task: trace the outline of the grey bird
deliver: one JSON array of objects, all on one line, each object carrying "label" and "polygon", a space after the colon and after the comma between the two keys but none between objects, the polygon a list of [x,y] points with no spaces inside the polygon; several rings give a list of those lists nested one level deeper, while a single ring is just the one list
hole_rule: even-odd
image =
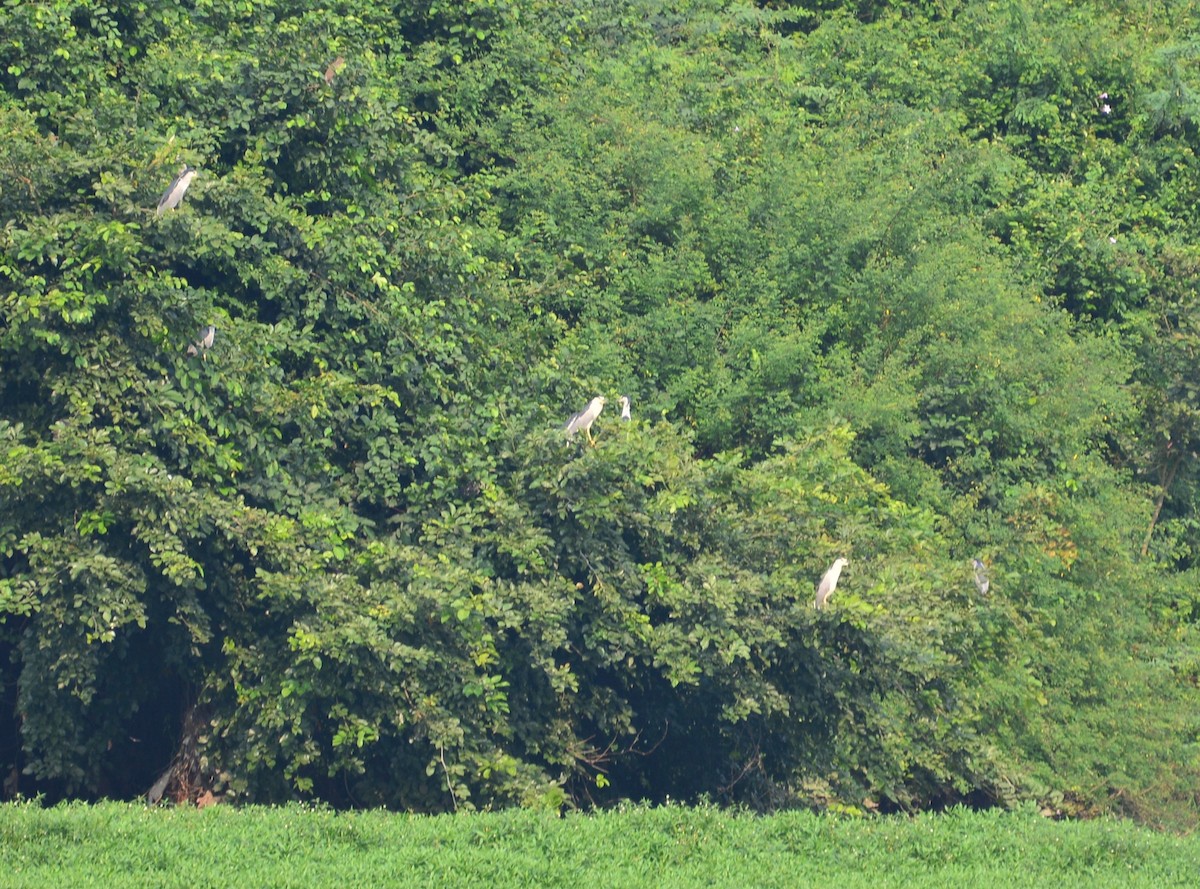
[{"label": "grey bird", "polygon": [[606,399],[602,396],[597,396],[592,399],[584,410],[571,416],[564,427],[568,438],[573,438],[574,434],[581,430],[585,432],[589,441],[594,444],[594,440],[591,435],[590,429],[606,403]]},{"label": "grey bird", "polygon": [[985,595],[989,592],[990,582],[986,566],[979,558],[973,558],[974,580],[980,594]]},{"label": "grey bird", "polygon": [[157,804],[162,798],[170,781],[174,774],[175,770],[175,765],[173,762],[149,790],[146,795],[147,801],[150,805]]},{"label": "grey bird", "polygon": [[201,355],[211,348],[215,339],[215,326],[209,324],[201,332],[200,337],[195,343],[188,346],[186,354],[190,357]]},{"label": "grey bird", "polygon": [[815,607],[819,610],[824,608],[828,600],[835,590],[842,570],[848,564],[848,560],[844,558],[837,558],[821,579],[817,589],[815,600]]},{"label": "grey bird", "polygon": [[626,395],[622,395],[619,399],[619,403],[621,407],[620,419],[624,421],[631,421],[631,402],[630,397]]},{"label": "grey bird", "polygon": [[179,173],[172,181],[160,199],[157,207],[156,216],[161,216],[165,210],[172,210],[178,206],[196,174],[198,170],[184,163]]}]

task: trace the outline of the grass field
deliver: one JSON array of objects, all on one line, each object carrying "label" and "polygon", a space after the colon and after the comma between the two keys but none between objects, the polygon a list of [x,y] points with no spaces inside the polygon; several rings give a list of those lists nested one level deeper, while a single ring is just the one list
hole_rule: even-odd
[{"label": "grass field", "polygon": [[148,809],[139,805],[109,803],[41,808],[29,804],[0,806],[0,887],[212,887],[423,886],[523,887],[836,886],[970,887],[975,886],[1200,886],[1200,838],[1160,834],[1115,820],[1056,824],[1031,813],[957,812],[913,818],[889,817],[861,820],[797,813],[760,817],[677,807],[558,817],[526,811],[431,817],[382,813],[340,813],[296,807],[276,808]]}]

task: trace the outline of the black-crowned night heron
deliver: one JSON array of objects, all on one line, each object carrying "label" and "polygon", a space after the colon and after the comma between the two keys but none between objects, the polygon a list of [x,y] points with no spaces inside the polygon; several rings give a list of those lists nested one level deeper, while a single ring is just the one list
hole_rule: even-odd
[{"label": "black-crowned night heron", "polygon": [[590,441],[594,443],[590,431],[592,425],[600,414],[607,401],[603,396],[597,396],[592,399],[584,410],[571,416],[564,427],[568,438],[572,438],[577,431],[583,430]]},{"label": "black-crowned night heron", "polygon": [[619,403],[621,407],[620,419],[624,421],[631,421],[631,402],[630,397],[626,395],[622,395],[619,399]]},{"label": "black-crowned night heron", "polygon": [[848,564],[848,560],[844,558],[837,558],[821,579],[817,589],[815,600],[815,606],[818,610],[824,608],[829,598],[835,590],[842,570]]},{"label": "black-crowned night heron", "polygon": [[342,56],[338,56],[327,68],[324,75],[325,84],[331,84],[332,81],[345,65],[347,60]]},{"label": "black-crowned night heron", "polygon": [[172,181],[160,199],[155,216],[161,216],[165,210],[172,210],[178,206],[196,174],[196,169],[184,163],[179,173]]},{"label": "black-crowned night heron", "polygon": [[973,564],[975,584],[982,595],[986,595],[990,587],[990,582],[986,566],[980,559],[976,558],[972,560]]},{"label": "black-crowned night heron", "polygon": [[161,800],[174,774],[175,770],[174,762],[159,778],[147,793],[146,797],[147,801],[150,805],[155,805]]},{"label": "black-crowned night heron", "polygon": [[199,339],[194,343],[188,346],[186,354],[191,357],[207,352],[212,346],[215,339],[215,326],[209,324],[201,331]]}]

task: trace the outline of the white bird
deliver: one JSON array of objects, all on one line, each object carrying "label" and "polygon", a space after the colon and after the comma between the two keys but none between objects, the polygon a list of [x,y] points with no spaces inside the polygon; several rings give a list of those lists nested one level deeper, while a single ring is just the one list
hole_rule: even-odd
[{"label": "white bird", "polygon": [[631,420],[631,404],[630,397],[626,395],[623,395],[618,399],[621,406],[621,420],[627,421]]},{"label": "white bird", "polygon": [[197,170],[184,163],[179,173],[172,181],[160,199],[155,216],[161,216],[165,210],[174,209],[178,206],[196,174]]},{"label": "white bird", "polygon": [[990,582],[987,570],[985,565],[980,559],[976,558],[971,561],[973,561],[974,577],[975,583],[980,593],[985,596],[988,592],[990,587]]},{"label": "white bird", "polygon": [[189,345],[186,353],[189,357],[193,357],[198,354],[202,354],[212,347],[215,339],[215,326],[209,324],[201,332],[200,338],[193,344]]},{"label": "white bird", "polygon": [[607,400],[602,396],[595,396],[584,410],[571,416],[564,427],[568,438],[572,438],[577,431],[583,430],[587,436],[590,442],[594,443],[590,431],[592,425],[601,412]]},{"label": "white bird", "polygon": [[819,610],[824,608],[829,598],[835,590],[842,570],[848,564],[848,560],[844,558],[837,558],[821,579],[816,592],[815,607]]}]

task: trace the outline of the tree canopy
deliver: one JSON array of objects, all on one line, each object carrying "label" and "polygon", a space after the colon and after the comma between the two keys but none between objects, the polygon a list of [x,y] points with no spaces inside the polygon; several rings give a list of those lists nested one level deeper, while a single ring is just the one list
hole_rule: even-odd
[{"label": "tree canopy", "polygon": [[[441,810],[514,804],[551,807],[668,798],[864,810],[1034,802],[1058,813],[1114,811],[1165,824],[1188,822],[1200,792],[1197,738],[1200,387],[1193,369],[1200,339],[1200,54],[1193,2],[805,3],[681,0],[586,4],[507,0],[371,8],[288,0],[236,4],[47,0],[0,8],[0,524],[0,762],[7,794],[135,797],[165,774],[169,795]],[[561,424],[597,394],[609,399],[591,434],[567,439]],[[199,171],[178,208],[156,215],[158,196],[185,162]],[[815,583],[838,556],[850,561],[826,610],[813,608]],[[975,587],[973,558],[987,563],[990,590]],[[211,347],[187,350],[211,324]],[[612,408],[630,395],[631,422]]]}]

